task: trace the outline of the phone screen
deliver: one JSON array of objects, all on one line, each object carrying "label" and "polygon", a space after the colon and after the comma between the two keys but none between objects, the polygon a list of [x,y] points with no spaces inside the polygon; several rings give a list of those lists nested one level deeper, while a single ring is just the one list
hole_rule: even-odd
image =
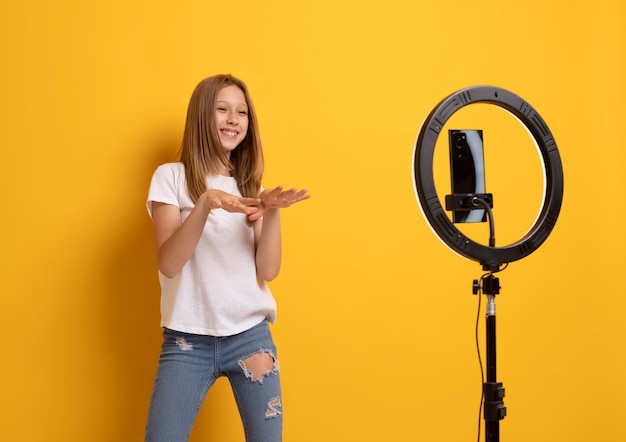
[{"label": "phone screen", "polygon": [[[451,176],[451,190],[453,195],[470,194],[485,194],[485,179],[483,145],[483,135],[482,130],[464,130],[454,129],[448,131],[449,138]],[[453,223],[481,222],[486,220],[486,214],[484,209],[480,209],[453,210]]]}]

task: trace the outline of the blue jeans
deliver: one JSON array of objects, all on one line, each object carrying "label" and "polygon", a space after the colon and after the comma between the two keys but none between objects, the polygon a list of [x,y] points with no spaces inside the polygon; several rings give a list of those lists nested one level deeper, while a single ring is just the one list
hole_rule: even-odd
[{"label": "blue jeans", "polygon": [[249,330],[233,336],[219,337],[189,334],[166,329],[163,333],[164,340],[150,405],[146,431],[146,441],[151,442],[159,441],[180,442],[188,440],[199,409],[207,392],[218,377],[225,376],[229,379],[239,411],[247,441],[273,442],[282,440],[282,408],[278,360],[276,358],[276,349],[267,322],[263,321]]}]

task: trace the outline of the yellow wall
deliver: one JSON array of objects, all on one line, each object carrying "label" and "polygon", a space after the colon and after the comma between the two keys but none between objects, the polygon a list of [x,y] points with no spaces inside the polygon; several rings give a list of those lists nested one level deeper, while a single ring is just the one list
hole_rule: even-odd
[{"label": "yellow wall", "polygon": [[[219,72],[231,72],[247,81],[258,109],[268,165],[265,185],[308,186],[314,198],[284,213],[285,265],[272,287],[280,307],[274,333],[279,346],[286,413],[286,441],[475,441],[481,384],[474,342],[477,297],[471,295],[471,281],[482,273],[479,265],[452,253],[432,234],[416,203],[411,174],[414,139],[425,116],[441,99],[460,88],[480,84],[501,86],[523,97],[543,116],[557,140],[565,171],[565,198],[556,228],[541,248],[501,273],[502,294],[498,298],[498,376],[507,390],[508,417],[500,423],[502,439],[511,442],[624,440],[626,342],[625,225],[626,6],[622,0],[501,2],[335,1],[252,0],[243,2],[175,1],[62,1],[27,0],[0,5],[2,54],[0,272],[3,349],[0,366],[0,441],[141,441],[160,341],[157,283],[150,222],[143,206],[150,177],[157,164],[176,158],[190,92],[201,78]],[[470,111],[459,123],[485,129],[488,188],[496,197],[496,225],[503,242],[516,241],[537,212],[538,161],[532,148],[510,147],[496,116],[480,119]],[[242,432],[227,384],[221,381],[208,397],[191,440],[241,440]],[[472,235],[486,235],[484,225],[472,227]],[[520,187],[532,186],[527,200]]]}]

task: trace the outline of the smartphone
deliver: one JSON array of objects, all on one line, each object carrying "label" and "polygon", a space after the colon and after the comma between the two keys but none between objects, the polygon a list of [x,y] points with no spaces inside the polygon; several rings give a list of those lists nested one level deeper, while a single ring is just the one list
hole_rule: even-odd
[{"label": "smartphone", "polygon": [[[451,182],[451,190],[453,196],[472,194],[485,194],[485,181],[483,139],[482,130],[471,129],[467,130],[452,129],[448,131],[449,139]],[[486,221],[486,214],[484,208],[470,209],[463,209],[453,208],[453,223],[460,223],[481,222]]]}]

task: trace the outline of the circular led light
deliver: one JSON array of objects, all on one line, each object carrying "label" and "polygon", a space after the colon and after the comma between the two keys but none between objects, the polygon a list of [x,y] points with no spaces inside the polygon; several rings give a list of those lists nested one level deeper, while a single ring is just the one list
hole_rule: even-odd
[{"label": "circular led light", "polygon": [[[466,258],[480,262],[486,268],[497,269],[500,265],[521,259],[536,250],[547,238],[555,225],[561,207],[563,195],[563,173],[561,160],[556,143],[547,125],[536,111],[526,102],[518,96],[506,90],[490,86],[476,86],[460,90],[448,96],[437,105],[426,118],[418,135],[414,152],[413,165],[414,185],[422,213],[438,237],[451,249]],[[500,107],[512,114],[525,126],[535,141],[542,158],[545,180],[543,204],[540,212],[534,224],[523,237],[513,244],[501,247],[491,247],[475,242],[457,229],[446,214],[436,193],[433,176],[433,157],[437,139],[445,124],[452,115],[460,109],[473,103],[486,103]]]}]

